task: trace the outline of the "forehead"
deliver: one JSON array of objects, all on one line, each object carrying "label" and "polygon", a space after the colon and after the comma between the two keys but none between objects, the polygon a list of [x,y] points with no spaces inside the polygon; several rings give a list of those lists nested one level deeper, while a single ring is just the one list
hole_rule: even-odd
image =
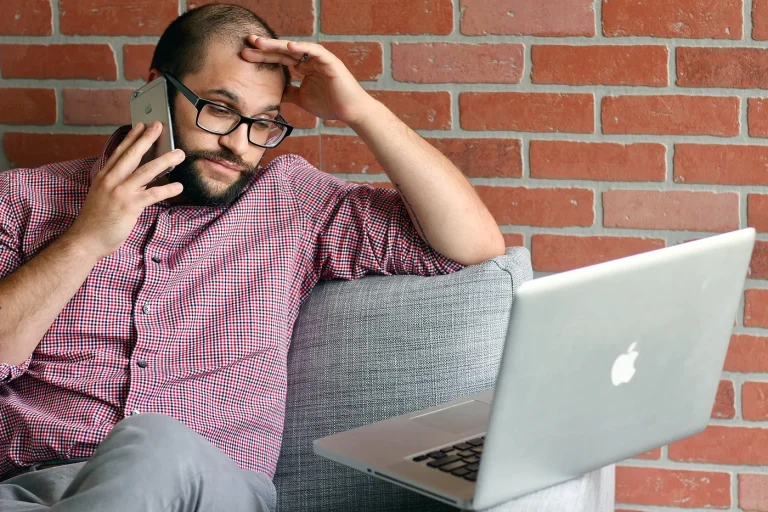
[{"label": "forehead", "polygon": [[225,99],[222,94],[212,94],[208,91],[219,90],[229,91],[239,99],[235,102],[230,98],[228,102],[243,110],[243,113],[257,111],[266,105],[279,104],[282,96],[284,81],[280,68],[274,70],[258,69],[254,63],[247,62],[240,57],[238,46],[230,43],[212,42],[209,47],[202,69],[185,77],[184,83],[199,95],[213,99]]}]

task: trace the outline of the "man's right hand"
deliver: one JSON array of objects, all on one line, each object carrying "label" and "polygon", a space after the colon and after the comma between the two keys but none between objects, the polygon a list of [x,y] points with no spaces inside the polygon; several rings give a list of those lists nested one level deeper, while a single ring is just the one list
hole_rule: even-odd
[{"label": "man's right hand", "polygon": [[177,182],[145,188],[154,178],[168,168],[182,162],[185,156],[182,150],[176,149],[138,167],[143,156],[160,136],[162,125],[156,121],[146,128],[142,123],[137,124],[114,151],[103,168],[94,177],[89,191],[78,216],[66,234],[85,244],[101,258],[108,256],[122,245],[135,227],[138,218],[146,207],[179,194],[183,191],[183,186]]}]

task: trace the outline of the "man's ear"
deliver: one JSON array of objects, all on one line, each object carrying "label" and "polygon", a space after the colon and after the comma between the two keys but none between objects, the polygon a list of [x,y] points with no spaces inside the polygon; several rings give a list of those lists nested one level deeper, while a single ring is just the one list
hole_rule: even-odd
[{"label": "man's ear", "polygon": [[152,81],[162,74],[157,70],[158,69],[152,68],[149,72],[147,81],[148,83]]}]

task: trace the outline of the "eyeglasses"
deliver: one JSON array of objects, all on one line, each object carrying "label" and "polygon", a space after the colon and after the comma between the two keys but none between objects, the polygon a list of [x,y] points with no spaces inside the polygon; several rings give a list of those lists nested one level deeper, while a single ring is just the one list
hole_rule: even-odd
[{"label": "eyeglasses", "polygon": [[190,101],[197,110],[196,126],[208,132],[220,135],[226,135],[236,130],[242,123],[248,127],[248,140],[251,144],[264,148],[273,148],[279,145],[292,131],[293,127],[289,124],[278,114],[275,119],[263,118],[252,118],[244,116],[235,110],[221,104],[201,98],[177,79],[167,73],[162,75],[186,98]]}]

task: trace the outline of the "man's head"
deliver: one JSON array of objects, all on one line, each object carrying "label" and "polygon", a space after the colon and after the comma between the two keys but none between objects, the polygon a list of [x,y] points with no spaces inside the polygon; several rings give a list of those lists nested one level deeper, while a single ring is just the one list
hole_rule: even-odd
[{"label": "man's head", "polygon": [[[290,73],[285,65],[266,63],[249,63],[240,57],[240,51],[247,46],[246,37],[251,34],[273,38],[278,38],[264,20],[249,10],[235,5],[211,4],[187,11],[171,23],[160,38],[154,53],[149,76],[150,81],[163,72],[172,75],[202,98],[223,104],[249,117],[276,118],[283,93],[290,82]],[[186,160],[167,175],[169,181],[181,182],[184,186],[183,198],[187,204],[216,206],[229,204],[239,196],[255,172],[265,150],[248,142],[246,125],[241,125],[233,132],[225,136],[209,133],[196,126],[197,109],[184,97],[169,86],[169,97],[173,122],[175,145],[186,152]],[[224,170],[216,161],[238,168],[239,172]]]}]

